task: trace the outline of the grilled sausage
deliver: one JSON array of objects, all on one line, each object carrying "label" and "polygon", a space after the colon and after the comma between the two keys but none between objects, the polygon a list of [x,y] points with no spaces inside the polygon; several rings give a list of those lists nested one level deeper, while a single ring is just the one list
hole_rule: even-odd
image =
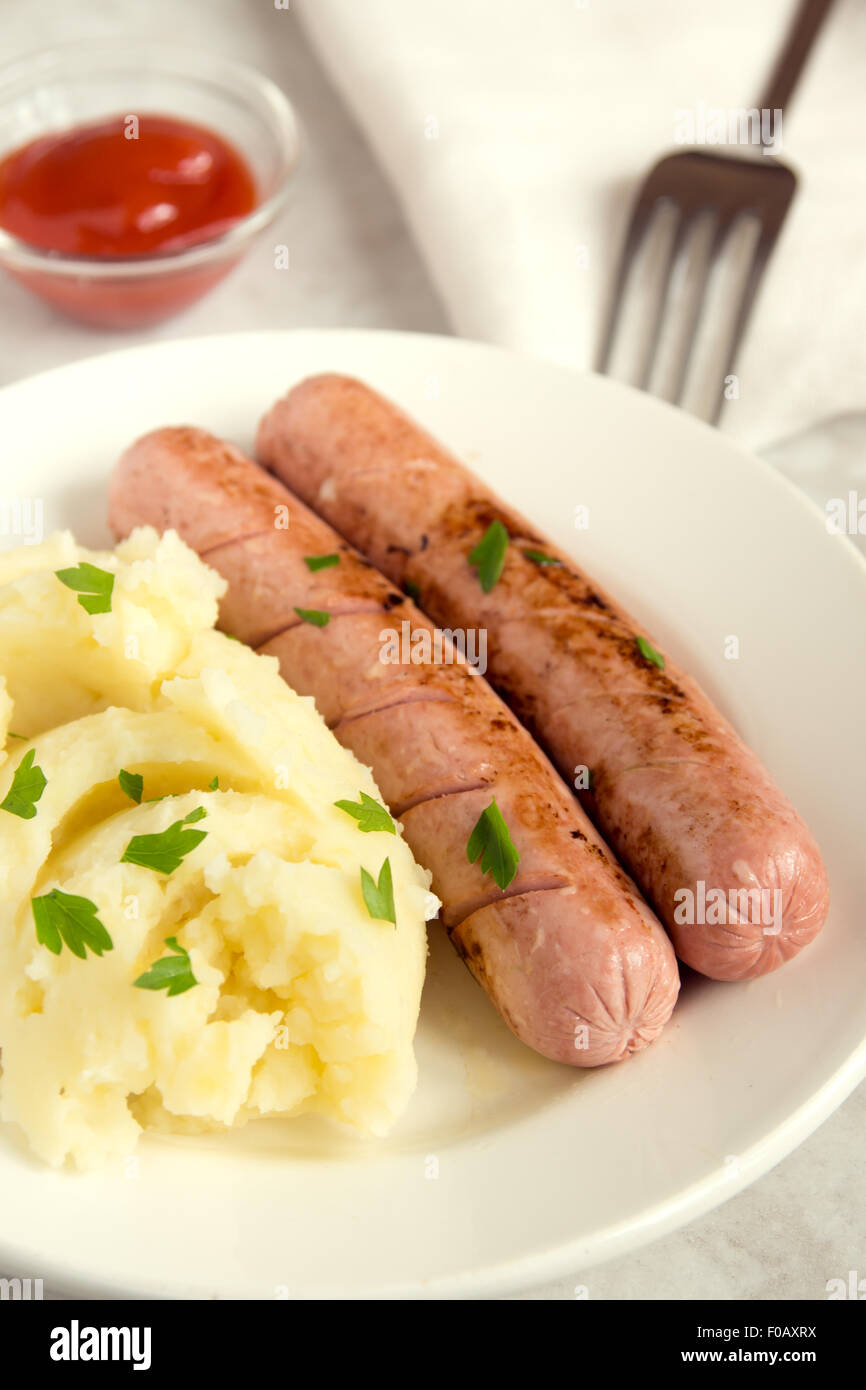
[{"label": "grilled sausage", "polygon": [[[611,1062],[641,1048],[658,1034],[673,1009],[679,985],[675,956],[666,935],[541,751],[481,677],[462,664],[394,663],[381,660],[384,636],[406,622],[409,641],[435,640],[435,631],[412,603],[278,483],[238,451],[199,429],[161,429],[136,442],[120,459],[111,485],[109,522],[120,537],[141,523],[174,530],[229,582],[219,625],[278,660],[283,676],[299,693],[311,695],[338,739],[371,768],[417,859],[430,870],[451,940],[515,1034],[546,1057],[580,1067]],[[516,875],[504,890],[467,857],[467,844],[473,828],[494,797],[520,855]],[[311,572],[304,558],[337,553],[339,563]],[[299,616],[297,609],[329,615],[320,627]]]},{"label": "grilled sausage", "polygon": [[[593,776],[581,799],[606,840],[665,923],[682,960],[715,980],[749,979],[774,969],[814,938],[827,916],[829,893],[824,865],[810,833],[768,774],[694,681],[658,653],[643,629],[598,586],[401,411],[357,380],[328,374],[303,381],[268,413],[258,429],[257,456],[397,584],[415,585],[420,606],[439,624],[484,627],[489,634],[488,677],[569,780],[584,766]],[[501,577],[486,594],[468,557],[495,520],[504,526],[509,538]]]}]

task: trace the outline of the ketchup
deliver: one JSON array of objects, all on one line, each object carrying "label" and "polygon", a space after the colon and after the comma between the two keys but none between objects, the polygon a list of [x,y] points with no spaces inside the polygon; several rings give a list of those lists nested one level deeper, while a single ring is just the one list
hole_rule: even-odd
[{"label": "ketchup", "polygon": [[[253,173],[239,152],[219,134],[204,127],[166,115],[144,114],[135,117],[121,115],[38,137],[0,160],[0,227],[30,245],[68,255],[111,259],[176,252],[217,238],[258,204]],[[164,275],[125,280],[121,278],[82,280],[28,270],[15,273],[45,298],[91,322],[130,325],[160,319],[196,298],[225,274],[238,257],[180,271],[167,267]]]}]

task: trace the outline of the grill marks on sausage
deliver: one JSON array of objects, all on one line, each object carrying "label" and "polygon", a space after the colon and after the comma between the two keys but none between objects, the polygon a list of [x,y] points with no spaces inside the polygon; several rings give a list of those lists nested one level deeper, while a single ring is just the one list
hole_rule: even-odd
[{"label": "grill marks on sausage", "polygon": [[[644,658],[637,647],[633,624],[577,570],[570,558],[543,538],[524,532],[514,535],[514,519],[507,511],[476,501],[446,511],[442,523],[441,540],[445,548],[448,539],[458,535],[465,542],[467,557],[493,520],[499,520],[509,533],[509,548],[503,573],[488,597],[479,589],[479,606],[508,612],[510,595],[514,593],[523,609],[529,585],[533,595],[533,610],[559,626],[562,639],[581,648],[582,623],[591,621],[593,639],[600,639],[611,647],[616,656],[634,669],[651,690],[672,700],[687,700],[686,694],[671,676]],[[535,546],[559,562],[551,565],[540,565],[524,556],[523,549]]]},{"label": "grill marks on sausage", "polygon": [[210,557],[231,546],[238,545],[270,533],[274,529],[272,525],[268,527],[259,527],[251,531],[238,534],[217,542],[203,549],[199,552],[201,558],[206,560]]},{"label": "grill marks on sausage", "polygon": [[[123,458],[112,485],[112,523],[121,534],[164,515],[196,549],[218,547],[214,565],[229,581],[227,624],[238,636],[274,651],[289,682],[321,702],[338,737],[373,768],[418,860],[433,870],[451,940],[462,950],[461,925],[478,946],[471,949],[471,967],[518,1036],[547,1055],[574,1065],[598,1065],[619,1056],[634,1022],[621,1019],[619,1033],[594,1039],[589,1053],[576,1053],[571,1035],[560,1033],[554,1015],[567,1019],[566,1004],[579,1004],[587,971],[645,970],[652,955],[660,984],[646,1041],[657,1033],[673,1008],[679,982],[670,944],[624,874],[604,855],[577,803],[531,740],[482,680],[459,665],[392,666],[379,660],[381,626],[394,626],[393,608],[417,630],[434,631],[404,595],[395,598],[396,573],[389,584],[294,497],[237,452],[201,432],[162,430],[138,442]],[[521,857],[516,878],[503,890],[465,853],[471,826],[495,794]],[[337,550],[346,558],[340,566],[310,575],[302,556]],[[327,626],[316,628],[288,610],[295,605],[329,612]],[[274,505],[288,505],[292,523],[287,531],[273,529]],[[428,525],[428,559],[435,558],[434,530]],[[399,545],[392,559],[398,569],[405,559]]]},{"label": "grill marks on sausage", "polygon": [[433,791],[409,798],[402,802],[391,803],[391,812],[397,819],[401,819],[409,811],[421,805],[450,796],[454,796],[493,787],[492,781],[479,779],[458,785],[453,783],[442,786]]},{"label": "grill marks on sausage", "polygon": [[[488,676],[553,758],[568,783],[578,762],[593,768],[596,794],[581,799],[618,855],[635,871],[649,897],[663,900],[669,930],[685,960],[716,979],[741,978],[742,956],[728,962],[712,930],[679,927],[669,911],[676,885],[727,881],[737,861],[755,861],[765,883],[779,877],[791,905],[782,928],[803,944],[820,929],[829,902],[826,873],[813,838],[761,766],[696,684],[667,659],[664,671],[644,657],[637,643],[643,631],[615,601],[404,413],[356,379],[327,374],[299,384],[264,417],[258,432],[259,455],[288,485],[298,488],[400,586],[408,579],[417,586],[427,613],[444,627],[486,627],[489,637]],[[501,576],[487,595],[468,556],[495,519],[505,527],[509,541]],[[760,936],[752,975],[773,967],[767,953],[783,955],[790,947]],[[627,770],[680,755],[653,774]],[[531,546],[559,563],[540,565],[523,553]],[[655,858],[657,831],[670,841]]]},{"label": "grill marks on sausage", "polygon": [[392,711],[407,705],[429,703],[454,703],[452,697],[444,692],[428,691],[420,687],[405,694],[400,687],[392,688],[392,697],[383,698],[380,692],[373,704],[353,707],[330,724],[332,731],[338,733],[348,725],[359,721],[370,716],[387,710]]},{"label": "grill marks on sausage", "polygon": [[[569,557],[525,526],[515,528],[515,515],[485,497],[473,497],[446,509],[440,518],[429,561],[440,551],[451,553],[457,541],[467,557],[495,519],[509,532],[509,546],[503,573],[488,596],[478,586],[478,621],[483,625],[485,613],[508,614],[510,595],[515,594],[517,612],[525,607],[528,587],[532,587],[534,616],[542,615],[573,653],[598,662],[592,647],[584,638],[583,623],[591,622],[593,643],[599,639],[610,651],[610,656],[634,670],[648,698],[656,698],[660,715],[667,720],[678,713],[678,706],[688,705],[689,696],[672,676],[644,658],[637,645],[633,623],[577,569]],[[453,623],[465,615],[448,611],[448,595],[439,585],[430,593],[431,573],[426,561],[423,572],[413,570],[412,559],[428,548],[429,536],[422,536],[423,543],[413,549],[398,547],[409,558],[403,573],[408,579],[425,580],[435,617]],[[493,683],[514,708],[521,693],[499,676]],[[541,549],[558,563],[540,566],[523,553],[526,548]],[[682,733],[694,744],[704,736],[700,730],[690,729]],[[524,700],[518,713],[531,717],[530,705]],[[542,730],[535,726],[534,735],[542,737]]]},{"label": "grill marks on sausage", "polygon": [[[329,623],[342,618],[356,616],[361,613],[385,612],[381,605],[364,599],[351,600],[351,599],[336,605],[328,605],[318,610],[329,613]],[[255,642],[255,650],[259,651],[265,646],[283,634],[307,621],[294,612],[292,618],[279,625]],[[326,628],[319,629],[324,633]]]},{"label": "grill marks on sausage", "polygon": [[544,877],[539,875],[535,881],[516,881],[506,889],[500,890],[494,885],[486,892],[461,901],[453,905],[445,925],[450,937],[457,931],[476,912],[488,906],[516,898],[528,898],[536,894],[572,887],[571,881],[561,876],[553,875]]},{"label": "grill marks on sausage", "polygon": [[[496,624],[525,621],[510,615],[526,611],[527,590],[531,586],[534,620],[544,621],[561,646],[605,684],[596,698],[620,710],[627,699],[639,699],[654,707],[659,717],[659,738],[677,738],[685,748],[710,760],[723,756],[723,744],[693,708],[691,696],[673,675],[645,659],[636,644],[634,627],[606,596],[593,587],[560,551],[524,528],[515,534],[514,517],[505,509],[494,507],[485,499],[473,499],[445,512],[441,529],[441,545],[451,556],[454,537],[458,537],[467,556],[494,518],[510,530],[510,546],[503,573],[490,595],[484,595],[479,586],[477,599],[478,621],[483,626],[489,613]],[[519,668],[510,673],[495,663],[487,678],[543,747],[551,714],[548,697],[539,700],[536,689],[526,683]],[[426,593],[432,611],[439,619],[453,623],[467,616],[451,604],[445,584],[432,584],[429,570],[413,569],[410,561],[406,573],[426,582]],[[637,687],[620,695],[605,677],[615,668],[620,682],[624,671],[632,671]],[[534,544],[560,563],[542,567],[525,557],[521,548]],[[604,785],[607,769],[600,761],[593,770]],[[574,763],[589,760],[577,745],[572,751]],[[620,770],[613,767],[609,776],[618,776]]]},{"label": "grill marks on sausage", "polygon": [[[438,521],[433,554],[440,549],[450,551],[458,540],[467,557],[494,521],[499,521],[510,536],[505,568],[489,598],[479,588],[478,605],[482,611],[486,602],[505,609],[510,591],[517,589],[522,607],[528,583],[540,595],[534,607],[565,626],[564,636],[579,643],[581,622],[595,618],[601,620],[593,624],[593,636],[609,644],[616,656],[632,667],[660,700],[660,713],[665,716],[673,713],[676,701],[687,703],[688,695],[669,674],[644,658],[635,642],[635,630],[630,620],[577,569],[570,557],[526,526],[515,527],[515,515],[486,496],[473,496],[446,509]],[[426,533],[415,548],[387,545],[387,551],[398,550],[409,558],[404,574],[413,579],[411,559],[427,550],[431,540]],[[523,550],[531,548],[542,550],[558,563],[542,566],[527,558]],[[447,595],[437,594],[441,601],[447,603]],[[550,592],[547,600],[543,596],[544,587]],[[427,567],[423,576],[429,580]]]},{"label": "grill marks on sausage", "polygon": [[[434,703],[457,703],[447,691],[435,689],[438,667],[412,668],[423,683],[407,691],[403,682],[395,681],[390,688],[376,689],[369,703],[355,704],[341,713],[337,719],[328,722],[337,737],[351,725],[357,726],[365,719],[386,711],[395,711],[406,706]],[[342,600],[341,604],[325,603],[322,610],[329,613],[329,625],[316,631],[316,638],[324,644],[338,640],[336,625],[361,613],[381,613],[384,620],[397,603],[413,609],[406,596],[390,590],[379,604],[363,598]],[[492,796],[496,793],[496,776],[458,784],[451,780],[426,790],[418,795],[391,804],[392,813],[399,819],[409,811],[432,801],[489,788]],[[492,883],[488,893],[473,901],[475,905],[462,914],[460,920],[487,903],[532,891],[539,891],[538,887],[524,887],[519,873],[511,890],[501,890]],[[488,727],[500,735],[514,734],[519,728],[514,719],[502,710],[489,719]],[[260,651],[283,634],[304,625],[304,619],[294,614],[292,619],[267,634],[255,646]],[[607,862],[606,855],[578,829],[570,833],[569,837],[583,842],[586,853]],[[536,821],[539,826],[557,821],[557,810],[551,803],[536,807]],[[570,886],[573,881],[566,876],[554,874],[544,880],[542,888]],[[615,865],[612,870],[628,894],[634,890]],[[373,666],[379,660],[379,651],[370,650],[369,665]],[[426,630],[426,624],[418,623],[412,630]],[[252,537],[238,537],[239,544]]]}]

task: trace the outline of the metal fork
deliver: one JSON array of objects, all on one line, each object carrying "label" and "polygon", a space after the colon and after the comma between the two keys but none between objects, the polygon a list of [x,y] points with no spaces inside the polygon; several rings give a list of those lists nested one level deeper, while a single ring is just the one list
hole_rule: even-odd
[{"label": "metal fork", "polygon": [[[766,153],[766,134],[761,121],[761,142],[752,156],[699,149],[667,155],[652,168],[637,197],[618,266],[595,369],[609,372],[614,349],[619,343],[626,288],[650,234],[661,236],[658,273],[651,276],[653,291],[631,383],[682,405],[688,376],[694,371],[693,350],[713,273],[718,275],[721,256],[737,241],[742,267],[740,299],[730,307],[728,328],[702,390],[691,390],[693,413],[711,422],[718,420],[735,359],[761,279],[797,188],[797,176],[788,166]],[[784,111],[833,0],[803,0],[757,111]],[[684,305],[678,322],[672,324],[673,283],[678,272]],[[686,282],[688,252],[699,250],[690,294]],[[666,347],[666,362],[660,362],[660,347]]]}]

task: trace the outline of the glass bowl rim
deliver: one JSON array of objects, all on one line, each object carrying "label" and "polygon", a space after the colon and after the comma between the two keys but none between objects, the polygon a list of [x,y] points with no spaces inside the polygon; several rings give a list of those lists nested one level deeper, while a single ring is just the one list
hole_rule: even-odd
[{"label": "glass bowl rim", "polygon": [[247,100],[253,94],[261,104],[279,150],[280,165],[275,185],[269,196],[218,236],[181,249],[117,256],[69,254],[24,241],[0,227],[0,263],[15,269],[34,270],[49,274],[95,278],[138,278],[180,271],[241,252],[245,243],[272,221],[287,200],[289,185],[299,163],[301,142],[298,118],[293,104],[277,84],[251,66],[188,46],[168,45],[159,40],[108,37],[91,40],[76,40],[27,53],[0,67],[0,108],[15,84],[65,66],[76,54],[91,59],[116,59],[120,68],[124,56],[134,61],[137,70],[149,65],[157,72],[196,84],[206,84]]}]

